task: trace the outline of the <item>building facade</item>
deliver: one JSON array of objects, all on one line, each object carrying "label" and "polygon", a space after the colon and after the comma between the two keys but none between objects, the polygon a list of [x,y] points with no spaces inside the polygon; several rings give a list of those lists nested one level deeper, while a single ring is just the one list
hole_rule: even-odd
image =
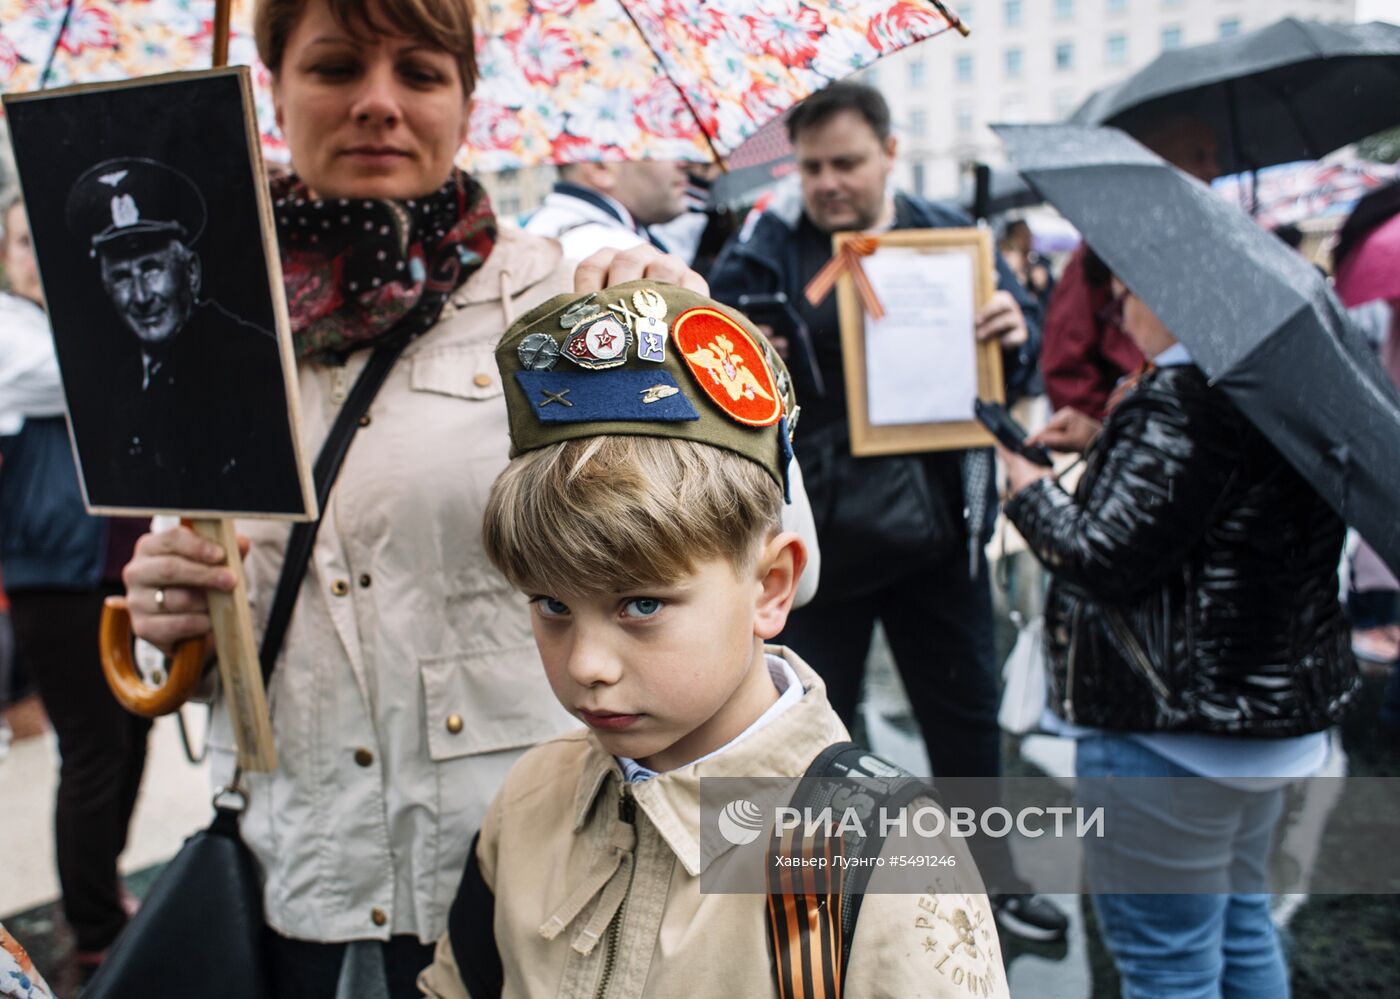
[{"label": "building facade", "polygon": [[952,4],[972,30],[968,38],[950,32],[887,57],[866,72],[864,79],[880,88],[890,102],[901,147],[896,181],[902,188],[936,198],[956,195],[968,164],[977,161],[1002,163],[999,143],[988,127],[992,123],[1052,122],[1066,117],[1092,92],[1143,67],[1165,49],[1194,45],[1252,30],[1288,16],[1326,22],[1353,23],[1356,12],[1356,0],[963,0]]}]

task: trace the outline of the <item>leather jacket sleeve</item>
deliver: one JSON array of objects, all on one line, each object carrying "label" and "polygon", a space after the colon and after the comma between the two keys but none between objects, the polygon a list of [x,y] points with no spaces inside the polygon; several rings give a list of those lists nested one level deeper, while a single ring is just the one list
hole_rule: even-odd
[{"label": "leather jacket sleeve", "polygon": [[[1218,390],[1209,389],[1196,369],[1171,369],[1173,374],[1137,388],[1112,414],[1074,498],[1050,479],[1042,480],[1019,492],[1004,508],[1039,560],[1059,579],[1077,585],[1104,602],[1125,602],[1145,594],[1182,563],[1205,532],[1227,494],[1242,455],[1237,413]],[[1174,388],[1189,378],[1198,384],[1193,391],[1179,392]]]}]

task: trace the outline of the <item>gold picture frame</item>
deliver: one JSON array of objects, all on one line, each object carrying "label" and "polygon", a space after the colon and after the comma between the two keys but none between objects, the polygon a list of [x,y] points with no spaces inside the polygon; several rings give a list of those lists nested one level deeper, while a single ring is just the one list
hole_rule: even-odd
[{"label": "gold picture frame", "polygon": [[[852,453],[860,457],[992,446],[993,437],[969,412],[966,420],[878,424],[872,421],[869,394],[866,313],[849,272],[842,272],[836,284],[837,301]],[[924,254],[964,253],[972,259],[974,311],[981,309],[996,291],[996,269],[990,231],[977,228],[895,230],[875,237],[879,248],[896,248]],[[1004,402],[1003,370],[1000,346],[995,340],[977,344],[973,328],[966,333],[973,340],[977,397],[989,401]],[[865,236],[857,233],[836,233],[833,246],[838,255],[846,241]]]}]

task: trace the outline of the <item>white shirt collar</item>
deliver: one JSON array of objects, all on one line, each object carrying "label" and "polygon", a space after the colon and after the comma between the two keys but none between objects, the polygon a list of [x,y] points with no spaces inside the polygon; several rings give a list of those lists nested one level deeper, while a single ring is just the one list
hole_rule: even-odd
[{"label": "white shirt collar", "polygon": [[[781,657],[765,653],[765,663],[775,687],[781,696],[757,719],[735,738],[720,748],[686,765],[690,766],[723,753],[740,742],[768,725],[800,700],[804,692],[801,682],[793,668]],[[629,783],[639,782],[655,777],[658,773],[629,758],[616,757],[625,779]]]},{"label": "white shirt collar", "polygon": [[1194,364],[1194,360],[1186,346],[1178,341],[1154,357],[1153,364],[1158,367],[1181,366]]}]

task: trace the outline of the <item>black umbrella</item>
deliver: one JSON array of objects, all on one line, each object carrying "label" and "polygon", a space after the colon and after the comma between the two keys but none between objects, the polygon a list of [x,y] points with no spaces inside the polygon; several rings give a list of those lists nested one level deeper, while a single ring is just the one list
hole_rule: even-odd
[{"label": "black umbrella", "polygon": [[1075,124],[1112,125],[1137,134],[1151,121],[1176,112],[1197,115],[1210,125],[1220,144],[1220,167],[1226,175],[1295,160],[1316,159],[1344,145],[1400,123],[1400,26],[1376,22],[1357,25],[1322,24],[1289,18],[1231,39],[1164,52],[1141,70],[1117,84],[1092,94],[1068,119]]},{"label": "black umbrella", "polygon": [[1349,524],[1357,528],[1392,568],[1400,572],[1400,461],[1400,397],[1318,270],[1210,189],[1167,164],[1119,130],[1070,125],[995,126],[1017,170],[1081,232],[1088,244],[1190,350],[1195,360]]},{"label": "black umbrella", "polygon": [[981,219],[1021,208],[1041,204],[1042,200],[1015,170],[978,163],[971,175],[966,177],[959,191],[957,203],[975,217]]}]

